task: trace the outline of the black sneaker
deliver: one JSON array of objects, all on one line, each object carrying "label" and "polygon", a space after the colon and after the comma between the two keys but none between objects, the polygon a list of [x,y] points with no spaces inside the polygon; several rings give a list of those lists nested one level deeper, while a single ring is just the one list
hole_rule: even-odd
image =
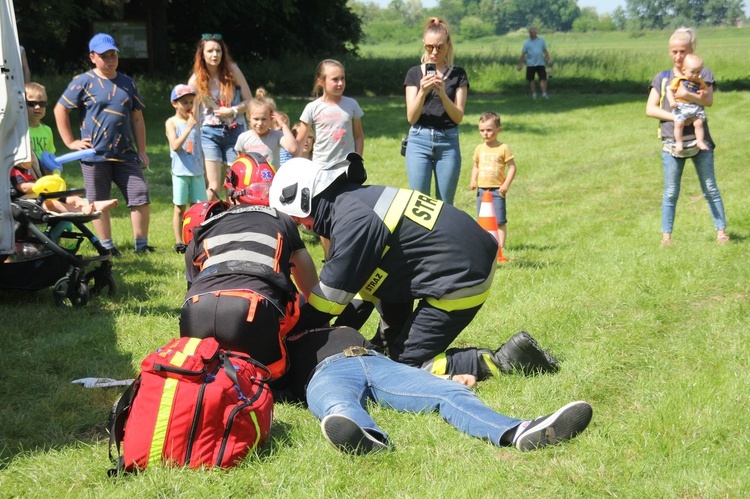
[{"label": "black sneaker", "polygon": [[134,250],[135,255],[136,254],[140,254],[153,253],[156,251],[156,248],[152,246],[147,245],[140,248]]},{"label": "black sneaker", "polygon": [[332,414],[325,417],[321,423],[321,428],[324,435],[327,440],[341,451],[352,454],[358,454],[375,453],[388,449],[387,439],[385,443],[363,429],[353,420],[345,416],[337,414]]},{"label": "black sneaker", "polygon": [[183,254],[186,252],[187,247],[188,246],[183,243],[175,243],[174,248],[173,246],[174,251],[178,253]]},{"label": "black sneaker", "polygon": [[568,404],[549,415],[521,424],[512,443],[522,452],[534,450],[564,442],[580,434],[588,425],[592,417],[593,409],[587,402],[577,401]]},{"label": "black sneaker", "polygon": [[113,247],[108,249],[109,252],[112,257],[120,257],[121,255],[120,251],[115,247]]}]

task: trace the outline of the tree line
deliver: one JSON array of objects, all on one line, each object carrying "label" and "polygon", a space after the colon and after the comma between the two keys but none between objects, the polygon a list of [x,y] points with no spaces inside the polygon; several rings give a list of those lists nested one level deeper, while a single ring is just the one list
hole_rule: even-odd
[{"label": "tree line", "polygon": [[202,33],[220,33],[235,56],[246,62],[278,59],[288,55],[303,56],[335,55],[350,53],[359,44],[361,36],[361,22],[343,0],[15,0],[14,5],[20,41],[26,50],[32,71],[52,73],[67,72],[89,68],[87,42],[93,34],[93,23],[99,21],[145,21],[148,28],[152,72],[166,74],[190,71],[195,50]]},{"label": "tree line", "polygon": [[196,45],[202,33],[221,33],[237,59],[246,63],[298,58],[343,57],[354,55],[360,43],[409,43],[420,37],[423,23],[428,16],[437,16],[446,19],[455,34],[464,39],[503,34],[535,26],[545,31],[594,31],[662,29],[681,25],[700,26],[734,25],[745,19],[743,0],[626,0],[626,6],[608,14],[598,14],[594,8],[580,8],[575,0],[440,0],[435,8],[424,8],[420,0],[392,0],[386,9],[371,2],[355,0],[15,0],[14,4],[20,39],[34,71],[49,73],[78,71],[89,67],[86,43],[93,34],[93,23],[99,21],[146,21],[150,51],[149,66],[141,68],[145,72],[160,74],[186,73],[190,70]]},{"label": "tree line", "polygon": [[730,26],[745,21],[744,0],[626,0],[626,6],[617,8],[614,12],[601,14],[591,7],[580,8],[575,0],[440,0],[435,8],[423,8],[421,0],[392,0],[386,9],[369,2],[356,0],[349,3],[352,9],[362,21],[364,42],[373,44],[384,42],[408,43],[421,35],[422,22],[429,16],[443,17],[462,39],[473,39],[485,36],[500,35],[534,26],[546,31],[575,32],[627,30],[634,31],[671,28],[683,25],[697,26]]}]

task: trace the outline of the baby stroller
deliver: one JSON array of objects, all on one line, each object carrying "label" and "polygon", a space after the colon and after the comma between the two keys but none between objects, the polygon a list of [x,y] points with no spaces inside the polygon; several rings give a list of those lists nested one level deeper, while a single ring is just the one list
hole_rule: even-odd
[{"label": "baby stroller", "polygon": [[[113,296],[117,289],[111,270],[111,252],[102,246],[99,240],[85,224],[102,216],[98,211],[90,214],[78,213],[50,213],[43,208],[44,200],[76,195],[85,196],[85,189],[75,189],[60,192],[42,193],[35,199],[20,199],[12,189],[11,206],[16,239],[15,252],[0,263],[0,289],[36,291],[53,285],[53,296],[57,305],[64,307],[81,307],[87,304],[91,296],[104,295]],[[91,257],[81,257],[77,254],[84,240],[88,240],[99,254]],[[86,267],[98,263],[95,269],[86,272]],[[47,224],[43,230],[36,225]]]}]

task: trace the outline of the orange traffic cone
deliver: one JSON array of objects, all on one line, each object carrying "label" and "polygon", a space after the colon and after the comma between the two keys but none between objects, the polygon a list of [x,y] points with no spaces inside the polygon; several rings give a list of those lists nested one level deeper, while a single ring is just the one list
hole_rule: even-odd
[{"label": "orange traffic cone", "polygon": [[490,191],[485,191],[483,194],[479,210],[478,221],[479,225],[490,233],[498,242],[498,246],[497,263],[505,263],[509,260],[502,254],[502,247],[499,243],[499,233],[492,200],[492,196]]}]

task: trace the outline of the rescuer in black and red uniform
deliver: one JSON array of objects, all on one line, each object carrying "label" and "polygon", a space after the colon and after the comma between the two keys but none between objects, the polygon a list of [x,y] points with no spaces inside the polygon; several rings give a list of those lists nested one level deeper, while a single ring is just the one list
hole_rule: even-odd
[{"label": "rescuer in black and red uniform", "polygon": [[[276,379],[288,368],[284,337],[295,324],[299,315],[298,290],[306,297],[317,282],[317,274],[314,264],[301,239],[296,223],[287,215],[268,206],[268,192],[275,172],[262,156],[251,153],[238,159],[228,170],[225,182],[231,206],[218,202],[196,204],[185,213],[183,227],[184,242],[188,243],[186,260],[189,288],[181,310],[180,336],[200,337],[215,337],[222,348],[244,352],[267,366]],[[297,286],[291,281],[290,274],[294,276]]]},{"label": "rescuer in black and red uniform", "polygon": [[[333,317],[342,314],[355,295],[376,303],[381,319],[378,333],[371,341],[386,351],[391,359],[439,374],[473,374],[482,380],[498,370],[508,372],[502,362],[503,350],[453,349],[446,358],[445,351],[464,328],[471,322],[489,295],[496,266],[497,241],[472,218],[463,211],[416,191],[376,185],[361,185],[366,177],[360,156],[352,155],[340,164],[322,166],[302,158],[290,159],[273,179],[269,196],[270,206],[290,215],[294,220],[330,240],[330,247],[320,277],[302,309],[296,330],[324,326]],[[508,347],[520,354],[530,354],[550,371],[557,369],[528,333],[519,334]]]}]

